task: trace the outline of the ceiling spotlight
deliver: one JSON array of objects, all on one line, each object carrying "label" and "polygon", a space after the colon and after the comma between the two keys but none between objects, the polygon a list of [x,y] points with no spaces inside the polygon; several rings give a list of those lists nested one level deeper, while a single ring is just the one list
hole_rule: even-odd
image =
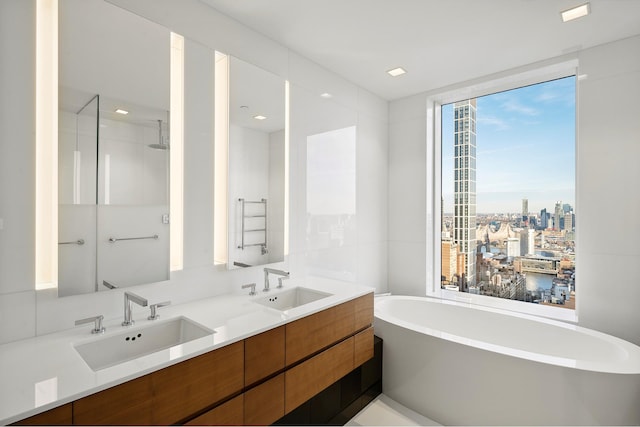
[{"label": "ceiling spotlight", "polygon": [[401,67],[398,67],[387,71],[388,74],[394,77],[396,77],[405,74],[407,71]]},{"label": "ceiling spotlight", "polygon": [[259,120],[264,120],[268,118],[265,116],[259,115],[257,115],[253,117],[254,119]]},{"label": "ceiling spotlight", "polygon": [[562,22],[566,22],[580,18],[585,16],[590,13],[590,3],[586,3],[575,7],[561,12]]},{"label": "ceiling spotlight", "polygon": [[124,115],[127,115],[129,112],[126,110],[118,108],[118,109],[115,110],[115,114],[116,113]]}]

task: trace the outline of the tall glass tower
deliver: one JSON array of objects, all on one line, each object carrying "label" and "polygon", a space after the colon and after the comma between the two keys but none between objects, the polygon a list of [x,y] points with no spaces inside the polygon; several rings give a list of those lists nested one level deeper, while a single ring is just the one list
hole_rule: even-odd
[{"label": "tall glass tower", "polygon": [[476,274],[476,99],[471,99],[454,103],[454,227],[454,242],[458,244],[458,250],[464,257],[465,265],[464,272],[468,286],[475,286]]}]

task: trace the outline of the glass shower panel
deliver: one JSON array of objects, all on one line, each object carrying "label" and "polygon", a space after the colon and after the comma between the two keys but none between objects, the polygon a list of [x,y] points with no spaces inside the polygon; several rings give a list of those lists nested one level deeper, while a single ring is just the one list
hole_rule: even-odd
[{"label": "glass shower panel", "polygon": [[59,170],[58,195],[59,204],[58,209],[58,296],[95,292],[96,260],[96,187],[99,96],[76,93],[69,90],[62,90],[61,94],[64,101],[59,112],[59,135],[58,166]]},{"label": "glass shower panel", "polygon": [[[101,103],[98,160],[97,273],[97,283],[109,282],[118,286],[125,286],[169,280],[169,162],[170,142],[168,138],[168,112],[102,97]],[[128,114],[116,113],[119,105],[126,105]]]}]

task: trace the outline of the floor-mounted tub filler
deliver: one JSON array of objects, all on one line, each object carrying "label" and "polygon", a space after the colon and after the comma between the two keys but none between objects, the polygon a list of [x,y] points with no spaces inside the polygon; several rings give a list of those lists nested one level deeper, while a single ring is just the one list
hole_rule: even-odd
[{"label": "floor-mounted tub filler", "polygon": [[383,339],[383,393],[405,406],[444,425],[640,425],[640,347],[623,340],[592,330],[557,321],[500,310],[430,298],[403,296],[383,296],[375,299],[375,333]]}]

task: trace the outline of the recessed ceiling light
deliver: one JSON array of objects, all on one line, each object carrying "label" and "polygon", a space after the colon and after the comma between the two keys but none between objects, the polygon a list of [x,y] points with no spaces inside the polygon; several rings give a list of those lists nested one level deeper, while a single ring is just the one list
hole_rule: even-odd
[{"label": "recessed ceiling light", "polygon": [[115,114],[116,113],[124,115],[127,115],[129,112],[126,110],[118,108],[118,109],[115,110]]},{"label": "recessed ceiling light", "polygon": [[590,13],[590,3],[586,3],[575,7],[561,12],[561,15],[563,22],[566,22],[583,17]]},{"label": "recessed ceiling light", "polygon": [[321,97],[327,99],[332,98],[332,94],[331,94],[327,92],[320,94]]},{"label": "recessed ceiling light", "polygon": [[398,67],[387,71],[388,74],[394,77],[396,77],[405,74],[407,71],[401,67]]},{"label": "recessed ceiling light", "polygon": [[254,119],[259,120],[265,120],[267,117],[261,115],[257,115],[253,117]]}]

